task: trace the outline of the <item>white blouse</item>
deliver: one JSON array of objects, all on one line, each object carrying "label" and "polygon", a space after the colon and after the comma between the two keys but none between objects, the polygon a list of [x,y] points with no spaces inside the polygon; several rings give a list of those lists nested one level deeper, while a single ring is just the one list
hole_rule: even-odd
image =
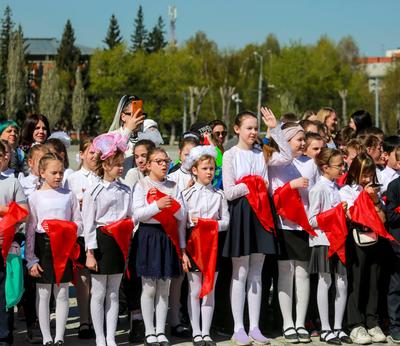
[{"label": "white blouse", "polygon": [[257,175],[262,177],[267,183],[268,179],[268,166],[273,166],[286,165],[291,162],[292,158],[291,148],[285,139],[282,131],[278,125],[270,131],[272,137],[279,146],[280,152],[274,152],[267,165],[262,150],[258,147],[254,147],[250,150],[242,149],[237,146],[235,146],[228,150],[223,154],[222,175],[225,195],[228,201],[230,201],[244,196],[249,193],[247,186],[244,183],[236,184],[237,181],[246,176],[251,175]]},{"label": "white blouse", "polygon": [[381,192],[384,193],[387,191],[388,186],[390,183],[391,182],[400,176],[399,172],[387,166],[386,165],[385,169],[380,172],[381,179],[380,183],[384,185],[381,188]]},{"label": "white blouse", "polygon": [[330,244],[324,232],[318,228],[317,215],[323,212],[331,209],[337,206],[341,202],[340,197],[339,190],[335,182],[328,179],[323,176],[321,176],[317,183],[312,187],[309,193],[309,197],[310,205],[308,211],[309,223],[314,229],[317,235],[316,237],[310,236],[309,239],[309,243],[311,247],[320,245],[329,246]]},{"label": "white blouse", "polygon": [[34,253],[35,243],[35,233],[46,233],[42,226],[42,222],[45,220],[54,219],[72,221],[76,223],[78,227],[78,235],[82,233],[82,219],[78,201],[71,191],[61,188],[56,189],[36,190],[29,196],[28,201],[30,212],[26,230],[26,258],[28,262],[28,268],[32,267],[32,265],[39,262]]},{"label": "white blouse", "polygon": [[191,179],[192,179],[192,175],[186,169],[181,166],[180,168],[172,173],[169,174],[167,178],[172,181],[176,182],[180,191],[182,191],[188,188],[188,185]]},{"label": "white blouse", "polygon": [[128,218],[132,218],[132,193],[130,188],[118,181],[110,182],[104,180],[100,180],[84,192],[82,207],[82,214],[84,230],[85,243],[86,249],[97,249],[97,244],[96,229],[101,226],[103,226]]},{"label": "white blouse", "polygon": [[78,200],[82,200],[84,192],[93,185],[99,181],[99,177],[92,172],[82,167],[77,171],[74,172],[68,176],[67,181],[68,188],[74,193]]},{"label": "white blouse", "polygon": [[40,178],[36,176],[31,173],[27,176],[25,177],[21,172],[18,178],[18,179],[20,183],[23,188],[24,194],[28,197],[35,191],[40,187]]},{"label": "white blouse", "polygon": [[362,186],[355,184],[351,185],[344,185],[339,191],[341,201],[343,201],[347,202],[348,208],[349,208],[354,205],[355,200],[356,200],[363,189]]},{"label": "white blouse", "polygon": [[125,178],[121,179],[122,183],[126,185],[132,189],[136,184],[138,181],[144,178],[144,174],[136,167],[129,169],[126,175],[125,174]]}]

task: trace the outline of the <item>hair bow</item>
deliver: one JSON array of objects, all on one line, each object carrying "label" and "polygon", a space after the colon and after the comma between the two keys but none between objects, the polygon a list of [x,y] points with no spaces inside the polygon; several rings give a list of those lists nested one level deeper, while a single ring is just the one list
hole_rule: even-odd
[{"label": "hair bow", "polygon": [[127,138],[118,133],[108,133],[100,135],[93,140],[93,148],[95,152],[101,154],[100,159],[105,160],[113,155],[119,150],[123,152],[127,151]]}]

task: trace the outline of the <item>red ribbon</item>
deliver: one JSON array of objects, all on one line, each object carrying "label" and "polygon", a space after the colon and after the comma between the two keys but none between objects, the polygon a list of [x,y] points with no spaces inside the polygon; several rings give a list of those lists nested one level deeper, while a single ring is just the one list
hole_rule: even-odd
[{"label": "red ribbon", "polygon": [[[175,247],[177,253],[180,259],[182,257],[179,240],[178,225],[177,221],[174,215],[181,207],[179,203],[173,198],[171,207],[163,208],[159,213],[152,217],[159,222]],[[155,188],[149,190],[147,197],[147,202],[150,204],[154,202],[167,195]]]},{"label": "red ribbon", "polygon": [[203,282],[199,297],[202,298],[212,291],[214,286],[214,282],[218,249],[218,221],[211,219],[205,219],[199,218],[197,224],[193,229],[190,237],[187,243],[186,249],[200,270],[203,275]]},{"label": "red ribbon", "polygon": [[274,225],[273,217],[267,191],[266,184],[261,176],[254,175],[250,175],[242,178],[235,184],[243,183],[248,187],[249,192],[246,196],[247,199],[258,219],[266,231],[273,232],[275,226]]},{"label": "red ribbon", "polygon": [[3,217],[0,221],[0,230],[3,234],[3,242],[1,251],[3,256],[4,264],[5,265],[9,250],[14,239],[15,232],[15,228],[16,224],[22,221],[29,214],[27,210],[23,208],[16,203],[15,202],[11,202],[6,213],[5,213]]},{"label": "red ribbon", "polygon": [[353,206],[350,208],[350,212],[352,221],[362,225],[369,228],[373,231],[378,235],[385,238],[394,241],[396,240],[387,232],[383,223],[375,209],[374,203],[368,193],[363,190],[355,201]]},{"label": "red ribbon", "polygon": [[281,216],[292,222],[297,224],[308,233],[313,236],[317,236],[315,232],[309,223],[308,219],[299,191],[296,189],[292,189],[289,182],[275,190],[273,197],[277,212]]},{"label": "red ribbon", "polygon": [[346,264],[345,248],[345,244],[348,232],[347,228],[345,212],[343,206],[340,202],[336,207],[321,213],[317,215],[317,219],[318,227],[324,232],[328,239],[330,244],[328,252],[328,257],[331,257],[335,252],[343,264]]},{"label": "red ribbon", "polygon": [[41,225],[49,237],[53,260],[53,266],[57,284],[59,284],[64,274],[68,259],[75,260],[79,257],[80,250],[78,244],[76,243],[77,239],[77,224],[70,221],[53,219],[55,220],[44,220]]},{"label": "red ribbon", "polygon": [[[123,254],[125,262],[127,260],[129,252],[129,247],[131,242],[132,234],[134,228],[134,224],[131,218],[127,218],[102,227],[100,228],[102,232],[114,238],[120,249]],[[128,280],[130,277],[130,273],[127,269],[127,274]]]},{"label": "red ribbon", "polygon": [[336,180],[336,184],[340,187],[341,187],[345,185],[348,173],[349,172],[347,172],[343,174],[338,178]]}]

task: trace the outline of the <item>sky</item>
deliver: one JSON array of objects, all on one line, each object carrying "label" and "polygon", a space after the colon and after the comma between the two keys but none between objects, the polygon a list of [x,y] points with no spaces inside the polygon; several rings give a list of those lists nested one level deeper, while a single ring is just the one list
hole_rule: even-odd
[{"label": "sky", "polygon": [[400,1],[396,0],[241,0],[68,0],[0,0],[0,12],[8,5],[12,8],[14,22],[22,25],[25,37],[52,37],[61,38],[66,20],[70,18],[75,32],[76,42],[93,48],[105,46],[102,42],[105,36],[111,14],[116,14],[123,37],[128,42],[134,27],[134,21],[139,5],[143,6],[145,25],[149,31],[156,23],[158,16],[162,16],[168,29],[168,5],[174,5],[177,9],[176,36],[179,45],[198,31],[203,31],[222,48],[240,49],[249,43],[262,43],[270,32],[275,34],[282,46],[294,41],[300,41],[305,44],[315,43],[323,34],[338,42],[343,36],[351,35],[358,44],[361,54],[367,56],[383,56],[386,49],[395,49],[400,47],[400,25],[399,21]]}]

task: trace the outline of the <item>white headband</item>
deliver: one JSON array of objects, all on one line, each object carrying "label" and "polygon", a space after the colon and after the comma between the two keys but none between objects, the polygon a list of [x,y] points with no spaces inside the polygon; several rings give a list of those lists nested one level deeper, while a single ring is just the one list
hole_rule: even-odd
[{"label": "white headband", "polygon": [[209,155],[215,158],[216,158],[217,154],[215,147],[211,145],[205,145],[203,146],[198,146],[194,147],[190,150],[189,154],[186,158],[184,164],[183,162],[183,167],[188,171],[190,171],[193,166],[198,159],[202,156],[205,155]]}]

